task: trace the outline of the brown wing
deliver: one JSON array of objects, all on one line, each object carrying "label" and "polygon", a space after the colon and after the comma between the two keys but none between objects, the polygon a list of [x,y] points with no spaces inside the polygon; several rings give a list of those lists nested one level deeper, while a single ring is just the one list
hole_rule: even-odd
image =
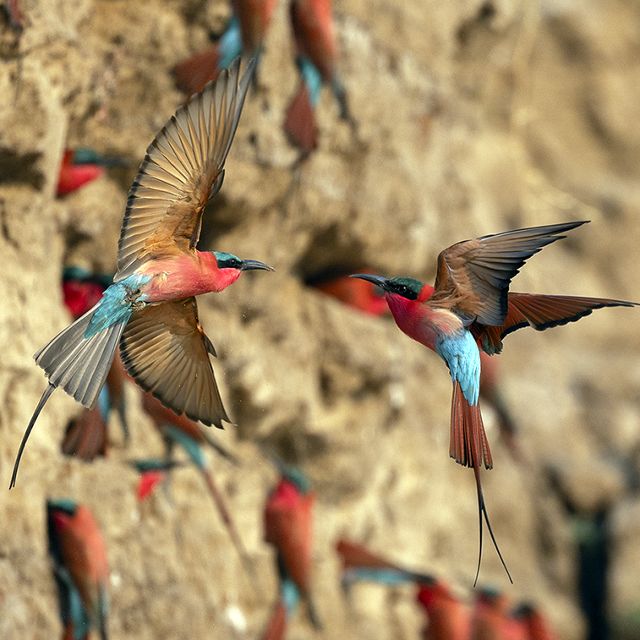
[{"label": "brown wing", "polygon": [[195,246],[199,237],[202,213],[207,202],[221,187],[224,174],[224,166],[238,123],[251,76],[255,67],[255,60],[250,64],[241,80],[239,76],[239,58],[212,83],[176,112],[150,145],[138,174],[130,190],[119,242],[118,269],[114,281],[118,281],[132,274],[140,264],[152,257],[187,251]]},{"label": "brown wing", "polygon": [[127,370],[143,389],[149,391],[165,405],[179,414],[184,413],[194,420],[222,428],[222,421],[230,422],[223,405],[214,375],[209,356],[214,354],[213,346],[204,333],[199,323],[195,298],[149,306],[133,313],[120,341],[122,360]]},{"label": "brown wing", "polygon": [[574,222],[520,229],[460,242],[446,249],[439,254],[435,291],[428,303],[449,308],[468,320],[473,320],[486,325],[503,325],[507,311],[507,295],[510,282],[528,258],[539,251],[545,246],[565,237],[561,234],[585,223],[585,221]]},{"label": "brown wing", "polygon": [[591,313],[595,309],[620,306],[629,307],[637,306],[637,303],[620,300],[586,297],[519,293],[508,293],[508,312],[502,325],[497,327],[472,326],[472,330],[486,352],[491,354],[498,353],[502,350],[502,339],[508,334],[521,328],[529,326],[539,331],[573,322]]}]

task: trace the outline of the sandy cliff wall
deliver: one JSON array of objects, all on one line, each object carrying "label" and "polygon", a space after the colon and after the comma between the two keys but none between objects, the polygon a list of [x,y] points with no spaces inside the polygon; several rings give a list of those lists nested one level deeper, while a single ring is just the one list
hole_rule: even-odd
[{"label": "sandy cliff wall", "polygon": [[[79,408],[61,392],[50,402],[26,453],[18,488],[0,495],[0,638],[53,638],[57,633],[56,608],[44,533],[44,498],[68,494],[92,507],[106,535],[112,572],[112,638],[255,638],[267,617],[276,591],[271,552],[261,541],[261,508],[275,474],[258,456],[253,441],[265,442],[305,468],[317,489],[315,595],[328,638],[415,638],[422,621],[409,589],[390,593],[363,586],[349,608],[341,601],[333,541],[345,533],[403,562],[433,571],[469,594],[477,552],[477,517],[472,475],[447,458],[450,381],[442,362],[401,335],[389,321],[367,318],[304,286],[304,278],[325,266],[367,264],[384,273],[433,278],[436,253],[455,241],[513,227],[587,218],[593,222],[533,259],[514,284],[516,290],[637,298],[640,159],[637,6],[628,2],[491,0],[462,2],[343,0],[335,3],[344,78],[359,127],[357,137],[339,119],[330,95],[322,95],[320,147],[294,182],[289,167],[295,156],[280,130],[284,109],[296,86],[285,3],[279,5],[260,70],[260,90],[248,100],[228,165],[224,188],[209,214],[204,236],[211,247],[270,262],[278,272],[245,278],[225,294],[201,299],[201,320],[219,350],[216,371],[237,426],[221,436],[245,462],[239,471],[217,462],[217,469],[259,576],[254,584],[240,577],[240,565],[195,473],[176,476],[173,506],[160,495],[139,507],[132,492],[137,477],[122,460],[162,450],[161,444],[140,410],[135,387],[128,388],[134,432],[131,451],[114,448],[107,460],[87,465],[61,458],[57,448],[64,423]],[[116,241],[132,171],[113,172],[60,201],[53,196],[64,146],[91,146],[139,162],[150,140],[181,101],[168,71],[175,62],[206,44],[209,29],[220,30],[227,10],[225,3],[197,1],[22,0],[27,23],[20,39],[5,27],[0,38],[0,299],[0,487],[6,487],[19,438],[45,382],[31,354],[69,321],[58,290],[62,266],[67,261],[102,270],[114,269]],[[524,331],[509,337],[503,358],[504,392],[518,420],[530,467],[517,467],[499,440],[491,411],[485,412],[496,464],[484,480],[495,529],[516,582],[510,588],[490,545],[485,550],[481,580],[542,604],[566,639],[579,638],[582,626],[574,601],[572,528],[541,478],[542,463],[556,463],[577,501],[610,501],[628,495],[617,509],[613,610],[632,609],[637,592],[639,506],[612,460],[638,446],[640,316],[637,311],[611,310],[543,335]],[[289,637],[317,638],[299,615]],[[236,606],[246,619],[246,633],[231,623]]]}]

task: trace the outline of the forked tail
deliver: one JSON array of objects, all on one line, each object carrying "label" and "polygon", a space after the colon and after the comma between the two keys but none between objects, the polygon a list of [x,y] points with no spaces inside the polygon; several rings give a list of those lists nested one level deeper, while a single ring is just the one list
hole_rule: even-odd
[{"label": "forked tail", "polygon": [[10,487],[15,486],[20,460],[31,432],[39,415],[55,388],[61,387],[70,395],[87,408],[92,408],[106,379],[120,336],[128,319],[126,315],[122,315],[122,320],[104,328],[96,333],[86,335],[88,327],[96,307],[95,306],[49,342],[46,346],[35,354],[36,363],[44,369],[49,381],[49,385],[43,394],[25,431],[14,466]]},{"label": "forked tail", "polygon": [[483,517],[491,539],[500,560],[511,583],[513,580],[502,555],[493,532],[483,494],[480,475],[480,468],[482,464],[488,469],[492,469],[492,461],[491,454],[483,423],[479,405],[469,405],[461,389],[458,381],[454,381],[451,416],[451,431],[450,454],[459,464],[473,468],[477,491],[479,522],[479,549],[477,569],[474,581],[474,588],[478,580],[482,556],[483,542]]}]

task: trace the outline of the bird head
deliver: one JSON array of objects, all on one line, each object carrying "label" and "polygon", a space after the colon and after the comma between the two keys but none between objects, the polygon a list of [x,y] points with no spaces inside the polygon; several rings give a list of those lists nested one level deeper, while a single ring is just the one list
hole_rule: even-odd
[{"label": "bird head", "polygon": [[381,276],[369,274],[353,274],[349,277],[365,280],[379,287],[388,294],[393,294],[398,295],[409,300],[418,300],[425,286],[421,281],[408,277],[400,277],[388,278]]},{"label": "bird head", "polygon": [[213,253],[216,259],[218,268],[221,269],[232,269],[237,271],[260,270],[275,271],[272,267],[260,261],[247,259],[248,260],[243,260],[232,254],[224,252],[214,251]]},{"label": "bird head", "polygon": [[47,511],[50,512],[57,511],[61,511],[70,516],[74,516],[78,506],[76,502],[70,499],[48,499],[47,502]]},{"label": "bird head", "polygon": [[255,260],[243,260],[232,254],[224,252],[214,251],[212,253],[216,259],[217,267],[219,271],[219,280],[217,290],[221,290],[234,283],[240,276],[243,271],[256,270],[261,270],[274,271],[274,269],[262,262]]}]

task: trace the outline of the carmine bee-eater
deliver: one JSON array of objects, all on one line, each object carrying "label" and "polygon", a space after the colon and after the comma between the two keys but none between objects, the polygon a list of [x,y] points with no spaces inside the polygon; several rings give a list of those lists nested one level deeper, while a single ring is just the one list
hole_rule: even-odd
[{"label": "carmine bee-eater", "polygon": [[393,316],[400,329],[410,337],[436,352],[448,366],[453,384],[451,419],[450,454],[459,464],[473,468],[476,482],[480,525],[480,545],[475,584],[479,574],[482,551],[482,516],[505,570],[511,579],[492,530],[481,487],[480,470],[482,462],[488,470],[493,465],[478,403],[480,382],[480,349],[491,355],[502,351],[502,339],[511,332],[526,326],[541,330],[575,321],[599,308],[617,306],[636,306],[632,302],[600,298],[514,293],[509,293],[510,282],[528,258],[546,246],[565,236],[561,234],[583,224],[579,221],[552,225],[519,229],[459,242],[444,250],[438,257],[435,288],[412,278],[402,277],[389,278],[366,274],[353,274],[357,278],[364,279],[382,288]]},{"label": "carmine bee-eater", "polygon": [[335,37],[331,0],[290,0],[290,16],[296,47],[296,62],[300,76],[300,87],[288,107],[285,118],[284,129],[292,144],[299,148],[304,157],[317,148],[317,131],[314,110],[319,101],[322,83],[329,85],[338,104],[341,118],[350,123],[353,128],[355,123],[349,111],[346,91],[337,71],[338,49]]},{"label": "carmine bee-eater", "polygon": [[370,551],[362,545],[341,538],[336,544],[336,550],[342,561],[342,567],[341,586],[344,592],[348,593],[352,585],[356,582],[375,582],[387,586],[393,586],[410,583],[416,584],[431,581],[431,577],[425,574],[412,571],[401,567]]},{"label": "carmine bee-eater", "polygon": [[522,620],[511,613],[509,609],[509,602],[506,596],[495,589],[484,587],[478,590],[471,621],[470,640],[527,640],[527,631]]},{"label": "carmine bee-eater", "polygon": [[136,491],[137,498],[141,502],[148,498],[153,492],[157,485],[163,482],[167,477],[168,472],[179,466],[182,466],[182,462],[174,460],[149,458],[145,459],[135,459],[128,462],[140,475],[139,482]]},{"label": "carmine bee-eater", "polygon": [[75,457],[89,463],[97,457],[103,457],[107,455],[108,446],[107,427],[108,412],[109,408],[108,389],[106,384],[100,392],[96,406],[91,409],[84,408],[79,415],[71,419],[67,424],[60,451],[65,455]]},{"label": "carmine bee-eater", "polygon": [[233,14],[223,34],[217,43],[179,63],[173,69],[176,87],[188,95],[201,91],[207,82],[215,79],[223,68],[228,68],[235,58],[241,55],[251,56],[259,59],[262,53],[264,40],[278,0],[232,0]]},{"label": "carmine bee-eater", "polygon": [[470,613],[467,606],[454,596],[448,586],[441,580],[431,578],[431,580],[425,580],[420,583],[416,597],[417,602],[424,608],[428,617],[428,624],[422,633],[423,640],[468,640],[470,632]]},{"label": "carmine bee-eater", "polygon": [[103,175],[105,167],[127,166],[127,161],[121,158],[113,156],[104,156],[89,148],[65,149],[59,172],[57,190],[57,196],[63,196],[75,191],[84,185]]},{"label": "carmine bee-eater", "polygon": [[19,449],[11,481],[14,487],[21,456],[33,425],[52,392],[59,386],[88,408],[93,407],[107,376],[118,342],[126,369],[142,388],[150,391],[167,406],[205,424],[221,427],[223,421],[229,421],[217,387],[210,359],[216,350],[199,323],[195,296],[212,291],[219,292],[235,282],[244,270],[273,270],[257,260],[243,260],[229,253],[196,250],[205,205],[222,188],[224,164],[232,142],[255,65],[254,59],[241,79],[239,59],[213,83],[178,110],[152,142],[130,191],[119,242],[118,271],[99,303],[57,336],[35,355],[36,363],[45,370],[49,382],[28,425]]},{"label": "carmine bee-eater", "polygon": [[277,554],[277,563],[281,584],[288,579],[295,585],[302,599],[306,601],[309,620],[316,629],[322,628],[311,597],[313,507],[315,500],[315,494],[311,489],[310,482],[300,469],[283,464],[273,457],[271,458],[279,468],[281,476],[277,485],[268,496],[264,512],[264,540],[274,546]]},{"label": "carmine bee-eater", "polygon": [[58,589],[61,617],[65,629],[63,638],[71,640],[86,639],[91,628],[96,628],[102,640],[107,640],[108,589],[109,571],[104,540],[96,522],[88,508],[68,499],[47,501],[47,529],[49,545],[49,552],[54,562],[54,575]]}]

